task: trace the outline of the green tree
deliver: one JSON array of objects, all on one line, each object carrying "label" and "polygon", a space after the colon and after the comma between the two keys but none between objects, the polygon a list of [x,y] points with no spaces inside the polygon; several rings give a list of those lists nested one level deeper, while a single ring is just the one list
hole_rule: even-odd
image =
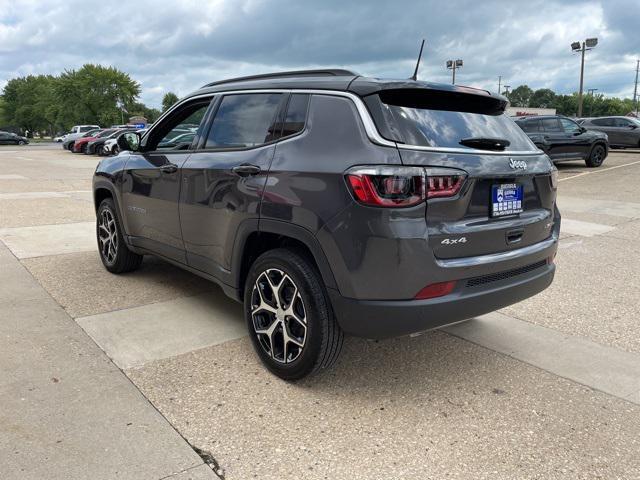
[{"label": "green tree", "polygon": [[129,110],[134,104],[140,92],[140,85],[131,79],[129,75],[113,67],[105,67],[98,65],[87,64],[78,70],[69,70],[61,74],[57,83],[56,93],[60,107],[58,120],[67,126],[74,123],[96,123],[102,125],[108,125],[121,122],[124,115],[128,115]]},{"label": "green tree", "polygon": [[10,123],[6,114],[5,109],[5,105],[4,96],[0,94],[0,127],[5,126],[6,126]]},{"label": "green tree", "polygon": [[174,93],[172,92],[168,92],[163,96],[162,103],[162,110],[163,112],[170,108],[173,105],[179,100],[178,96]]},{"label": "green tree", "polygon": [[29,76],[12,79],[6,85],[3,92],[5,117],[8,122],[26,131],[32,136],[34,132],[46,130],[49,134],[53,133],[58,113],[58,103],[54,93],[56,80],[53,76],[47,75]]},{"label": "green tree", "polygon": [[522,85],[509,92],[508,98],[512,106],[519,107],[530,107],[529,103],[531,98],[533,94],[533,90],[526,85]]},{"label": "green tree", "polygon": [[529,101],[529,107],[540,108],[552,108],[556,100],[556,94],[551,89],[546,88],[540,89],[534,91]]},{"label": "green tree", "polygon": [[142,103],[136,102],[130,108],[129,115],[136,115],[145,117],[149,123],[155,122],[162,112],[157,109],[148,107]]},{"label": "green tree", "polygon": [[578,107],[578,98],[576,93],[569,95],[558,95],[554,104],[552,108],[555,108],[557,113],[561,115],[572,116],[577,115]]}]

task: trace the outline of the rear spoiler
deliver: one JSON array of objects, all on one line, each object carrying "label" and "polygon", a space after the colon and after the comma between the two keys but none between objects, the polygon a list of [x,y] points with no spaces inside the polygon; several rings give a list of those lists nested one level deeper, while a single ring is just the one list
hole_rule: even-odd
[{"label": "rear spoiler", "polygon": [[386,89],[378,92],[379,99],[384,104],[411,108],[454,111],[492,115],[500,115],[504,113],[508,103],[505,97],[479,94],[472,90],[468,92],[458,90],[452,91],[436,90],[421,88],[405,88],[403,89]]}]

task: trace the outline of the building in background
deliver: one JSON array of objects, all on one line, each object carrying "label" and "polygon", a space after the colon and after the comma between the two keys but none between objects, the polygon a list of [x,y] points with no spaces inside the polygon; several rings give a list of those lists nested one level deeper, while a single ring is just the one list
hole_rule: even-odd
[{"label": "building in background", "polygon": [[519,107],[509,106],[506,110],[507,115],[511,117],[522,116],[552,115],[556,114],[556,108],[541,108]]},{"label": "building in background", "polygon": [[133,116],[129,118],[129,120],[128,124],[136,127],[137,128],[146,128],[148,124],[148,120],[146,117],[140,116]]}]

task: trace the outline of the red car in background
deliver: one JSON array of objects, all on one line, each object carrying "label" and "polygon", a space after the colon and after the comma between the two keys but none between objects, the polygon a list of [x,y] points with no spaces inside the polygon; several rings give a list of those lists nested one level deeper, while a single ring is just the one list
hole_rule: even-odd
[{"label": "red car in background", "polygon": [[88,142],[101,138],[109,136],[118,129],[105,129],[100,131],[92,136],[86,137],[82,137],[76,140],[73,146],[73,153],[85,153],[86,151]]}]

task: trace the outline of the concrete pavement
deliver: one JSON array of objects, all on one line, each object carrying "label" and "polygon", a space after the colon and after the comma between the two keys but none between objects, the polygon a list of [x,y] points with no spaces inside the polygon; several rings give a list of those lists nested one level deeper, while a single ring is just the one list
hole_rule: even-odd
[{"label": "concrete pavement", "polygon": [[[639,156],[631,152],[614,152],[600,169],[587,169],[580,162],[560,165],[559,201],[564,220],[556,281],[542,294],[484,318],[440,332],[382,342],[349,339],[336,368],[316,378],[293,385],[277,380],[259,365],[247,339],[238,305],[224,297],[217,286],[149,256],[138,271],[116,277],[105,271],[97,256],[91,223],[94,214],[88,193],[95,158],[58,151],[22,149],[15,155],[0,149],[0,164],[8,178],[0,179],[0,239],[14,251],[0,250],[0,259],[12,260],[1,270],[11,281],[1,283],[0,306],[19,298],[24,300],[19,316],[54,315],[82,341],[45,341],[45,322],[4,323],[3,339],[21,338],[9,355],[0,355],[1,382],[27,395],[38,374],[29,371],[47,363],[37,356],[16,354],[31,347],[49,358],[67,358],[57,370],[44,371],[40,387],[46,395],[70,384],[60,376],[68,370],[94,395],[84,395],[85,410],[78,409],[69,392],[56,404],[64,413],[64,422],[45,408],[43,415],[54,416],[53,431],[66,431],[71,450],[33,444],[34,454],[54,457],[54,472],[68,468],[106,478],[139,478],[138,470],[107,470],[93,464],[106,448],[126,466],[128,438],[119,420],[132,416],[153,429],[172,426],[180,432],[174,445],[167,432],[166,448],[168,452],[191,451],[180,437],[211,453],[228,479],[265,478],[640,478],[640,402],[638,384],[640,349],[639,295],[637,241],[640,231]],[[33,438],[44,438],[35,427],[45,422],[19,402],[9,402],[10,437],[19,445],[19,431],[29,431]],[[132,455],[155,462],[158,446],[153,435],[138,434]],[[95,387],[73,355],[79,344],[99,360],[86,353],[89,370],[107,390]],[[175,478],[211,476],[212,469],[196,456],[196,462]],[[156,469],[180,471],[183,457],[169,453]],[[90,411],[111,424],[102,439],[91,438],[102,433],[88,418]],[[124,379],[123,373],[141,390],[131,392],[111,378]],[[23,412],[29,414],[21,425],[12,417]],[[80,327],[106,352],[106,358]],[[14,468],[9,478],[22,478]]]},{"label": "concrete pavement", "polygon": [[0,460],[3,479],[109,479],[113,478],[158,479],[176,475],[180,478],[217,478],[212,471],[167,421],[37,282],[4,245],[0,244],[0,403]]}]

